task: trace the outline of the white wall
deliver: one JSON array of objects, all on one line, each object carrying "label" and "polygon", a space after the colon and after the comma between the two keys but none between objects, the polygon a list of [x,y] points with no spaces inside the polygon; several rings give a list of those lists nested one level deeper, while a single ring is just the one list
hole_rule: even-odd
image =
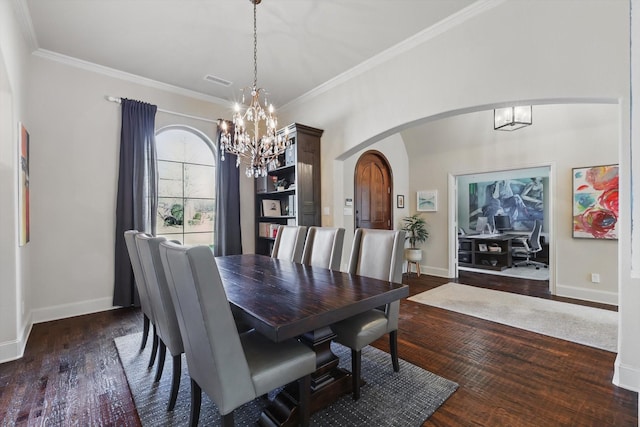
[{"label": "white wall", "polygon": [[[619,139],[621,212],[619,280],[620,316],[620,350],[616,366],[616,383],[632,389],[640,389],[640,309],[640,280],[631,277],[630,158],[629,2],[624,0],[559,0],[532,2],[501,1],[476,3],[459,15],[460,26],[451,25],[446,32],[426,32],[422,42],[397,48],[381,59],[349,73],[354,78],[336,80],[281,110],[281,116],[325,130],[322,141],[322,204],[333,208],[332,224],[341,225],[349,221],[339,212],[346,193],[352,186],[352,170],[347,169],[344,160],[367,145],[421,122],[444,116],[487,109],[507,102],[540,103],[599,100],[618,101],[620,106]],[[434,177],[436,186],[446,186],[446,178]]]},{"label": "white wall", "polygon": [[29,324],[26,312],[21,309],[22,301],[27,298],[29,278],[28,262],[30,257],[30,246],[18,247],[17,189],[18,185],[18,122],[22,122],[29,129],[30,120],[24,100],[26,96],[28,67],[27,63],[28,47],[19,30],[19,15],[12,2],[2,1],[0,5],[0,192],[2,196],[0,206],[0,361],[19,357],[24,350]]},{"label": "white wall", "polygon": [[[30,126],[31,138],[31,189],[32,205],[31,280],[32,294],[29,302],[35,322],[104,309],[112,307],[116,191],[117,187],[121,112],[120,105],[105,100],[106,95],[136,99],[158,105],[162,109],[215,119],[227,112],[224,107],[216,107],[212,103],[183,96],[81,69],[37,56],[31,56],[29,111],[33,120]],[[211,138],[215,139],[215,125],[201,120],[193,120],[165,113],[157,112],[156,128],[172,124],[184,124],[197,128]]]}]

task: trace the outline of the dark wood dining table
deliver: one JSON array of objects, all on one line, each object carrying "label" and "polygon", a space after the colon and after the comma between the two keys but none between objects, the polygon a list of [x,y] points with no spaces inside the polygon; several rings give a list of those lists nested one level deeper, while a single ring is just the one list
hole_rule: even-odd
[{"label": "dark wood dining table", "polygon": [[[316,351],[317,370],[312,376],[311,405],[312,412],[327,406],[342,395],[351,392],[351,373],[338,367],[339,360],[331,350],[331,341],[334,335],[329,326],[334,323],[349,317],[409,296],[409,289],[407,285],[276,259],[261,255],[246,254],[216,257],[216,261],[228,299],[235,316],[272,340],[278,342],[298,337]],[[281,392],[262,415],[259,424],[264,426],[293,425],[297,422],[297,397],[296,387],[288,387],[285,392]]]}]

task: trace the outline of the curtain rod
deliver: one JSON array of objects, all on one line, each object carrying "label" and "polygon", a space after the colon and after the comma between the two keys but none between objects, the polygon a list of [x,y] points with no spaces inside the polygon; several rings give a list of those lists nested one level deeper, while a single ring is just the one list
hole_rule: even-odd
[{"label": "curtain rod", "polygon": [[[178,112],[157,108],[157,111],[173,115],[204,121],[218,124],[220,119],[212,119],[200,117]],[[105,96],[106,100],[116,103],[121,104],[121,97]]]}]

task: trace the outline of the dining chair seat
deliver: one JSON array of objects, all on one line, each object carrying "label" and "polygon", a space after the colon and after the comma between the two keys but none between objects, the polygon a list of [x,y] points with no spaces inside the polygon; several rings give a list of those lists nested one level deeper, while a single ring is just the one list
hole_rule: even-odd
[{"label": "dining chair seat", "polygon": [[316,370],[316,357],[315,352],[295,339],[275,343],[254,330],[240,334],[237,329],[215,259],[210,248],[202,246],[188,248],[169,242],[162,242],[160,248],[162,263],[167,276],[171,276],[172,280],[168,281],[185,347],[185,352],[191,383],[191,402],[190,425],[197,426],[199,417],[202,389],[212,399],[222,416],[222,426],[233,426],[233,411],[240,406],[279,387],[298,381],[299,424],[305,426],[309,424],[310,374]]}]

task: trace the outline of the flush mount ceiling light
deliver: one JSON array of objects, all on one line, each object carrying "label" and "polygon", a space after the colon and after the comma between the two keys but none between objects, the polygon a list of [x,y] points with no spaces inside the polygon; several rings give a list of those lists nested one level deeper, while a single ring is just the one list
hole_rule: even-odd
[{"label": "flush mount ceiling light", "polygon": [[494,111],[494,130],[511,131],[519,129],[532,124],[532,106],[518,106],[496,109]]},{"label": "flush mount ceiling light", "polygon": [[[221,160],[224,160],[225,152],[237,155],[236,166],[240,165],[241,161],[247,163],[246,176],[256,178],[267,175],[267,169],[275,164],[277,157],[284,153],[289,144],[288,135],[277,134],[277,119],[274,113],[273,105],[268,104],[265,89],[257,87],[257,38],[256,7],[262,0],[249,0],[253,5],[254,62],[254,78],[252,87],[243,88],[242,105],[236,104],[233,119],[234,130],[230,131],[225,121],[221,123],[222,132],[220,143]],[[245,91],[250,93],[249,104],[245,105]]]}]

